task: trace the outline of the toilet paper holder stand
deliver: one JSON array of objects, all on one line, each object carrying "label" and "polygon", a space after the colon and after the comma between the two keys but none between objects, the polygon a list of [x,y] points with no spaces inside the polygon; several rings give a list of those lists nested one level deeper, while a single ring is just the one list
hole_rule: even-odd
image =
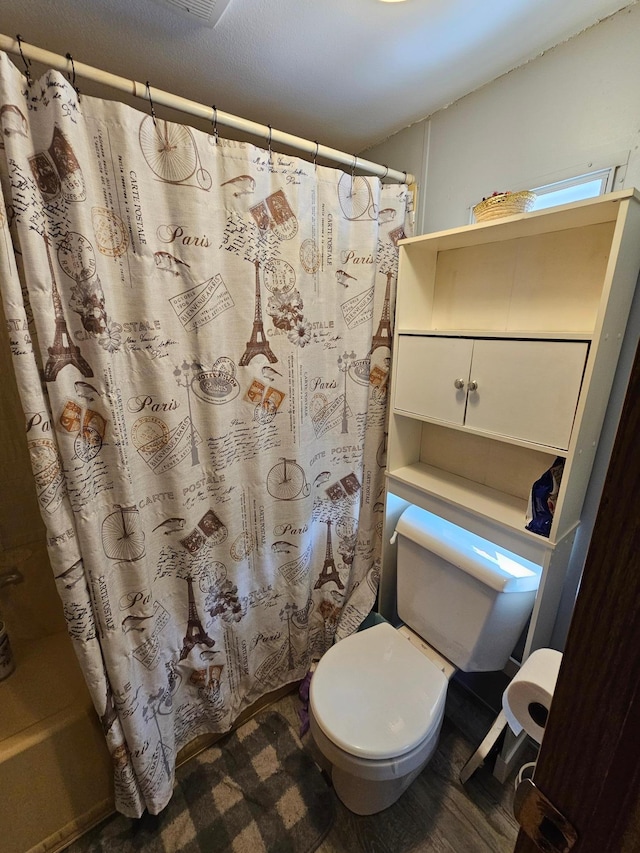
[{"label": "toilet paper holder stand", "polygon": [[505,737],[501,751],[497,756],[493,771],[493,775],[499,782],[504,783],[516,765],[522,752],[529,743],[528,736],[524,731],[517,735],[510,730],[504,711],[501,710],[484,739],[462,768],[459,774],[460,783],[465,784],[477,769],[482,766],[504,732]]},{"label": "toilet paper holder stand", "polygon": [[[500,783],[504,783],[514,768],[530,738],[539,745],[542,738],[549,714],[549,706],[542,703],[553,693],[562,658],[562,653],[551,649],[542,648],[531,653],[503,694],[503,706],[486,736],[476,750],[463,767],[459,775],[461,783],[465,784],[474,772],[482,765],[504,732],[504,741],[495,762],[493,773]],[[525,673],[533,681],[535,688],[532,694],[527,683],[527,689],[530,694],[527,699],[526,713],[532,726],[520,720],[509,707],[508,696],[510,690]],[[543,670],[542,674],[535,672],[542,664]]]}]

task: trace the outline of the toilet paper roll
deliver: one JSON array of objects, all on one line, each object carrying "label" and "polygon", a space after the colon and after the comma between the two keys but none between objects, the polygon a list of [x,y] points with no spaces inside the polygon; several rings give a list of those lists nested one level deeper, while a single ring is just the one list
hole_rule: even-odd
[{"label": "toilet paper roll", "polygon": [[517,736],[523,730],[537,742],[541,744],[563,654],[553,649],[543,648],[533,652],[521,667],[504,692],[502,701],[504,714],[510,727]]}]

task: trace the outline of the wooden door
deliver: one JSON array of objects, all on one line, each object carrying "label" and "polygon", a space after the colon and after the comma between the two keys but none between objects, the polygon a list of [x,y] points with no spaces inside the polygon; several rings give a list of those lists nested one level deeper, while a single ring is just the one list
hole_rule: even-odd
[{"label": "wooden door", "polygon": [[[534,784],[575,828],[579,837],[571,853],[637,853],[640,849],[640,392],[640,348],[636,356],[570,629],[547,726],[534,775]],[[514,853],[536,853],[540,849],[520,830]]]},{"label": "wooden door", "polygon": [[455,424],[462,425],[464,419],[466,399],[466,387],[470,369],[473,340],[460,338],[400,335],[399,339],[395,377],[396,387],[394,403],[395,409],[416,415]]},{"label": "wooden door", "polygon": [[588,348],[586,343],[577,341],[515,340],[479,339],[475,341],[470,376],[470,380],[478,389],[469,391],[465,423],[467,427],[566,450],[569,444]]}]

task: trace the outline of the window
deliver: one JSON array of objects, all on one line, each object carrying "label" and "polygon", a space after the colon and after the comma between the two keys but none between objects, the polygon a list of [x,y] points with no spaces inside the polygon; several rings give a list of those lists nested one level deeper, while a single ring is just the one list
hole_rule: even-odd
[{"label": "window", "polygon": [[558,205],[595,197],[610,191],[613,182],[614,168],[610,167],[591,173],[533,188],[537,198],[531,210],[540,210]]}]

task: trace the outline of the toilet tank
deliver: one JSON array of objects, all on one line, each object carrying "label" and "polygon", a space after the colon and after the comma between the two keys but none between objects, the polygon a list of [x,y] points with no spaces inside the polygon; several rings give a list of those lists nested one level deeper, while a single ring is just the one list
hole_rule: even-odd
[{"label": "toilet tank", "polygon": [[542,567],[416,506],[409,506],[397,522],[397,610],[403,622],[460,669],[469,672],[501,670],[505,665],[531,614],[542,571]]}]

